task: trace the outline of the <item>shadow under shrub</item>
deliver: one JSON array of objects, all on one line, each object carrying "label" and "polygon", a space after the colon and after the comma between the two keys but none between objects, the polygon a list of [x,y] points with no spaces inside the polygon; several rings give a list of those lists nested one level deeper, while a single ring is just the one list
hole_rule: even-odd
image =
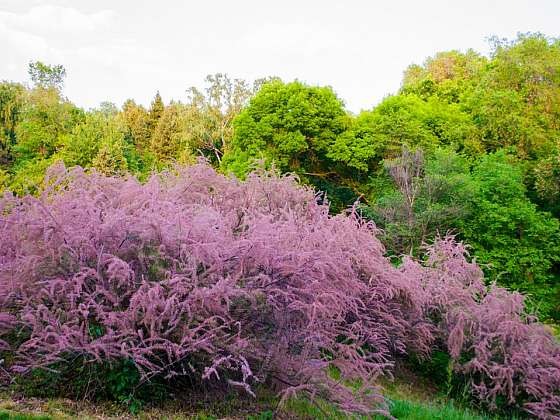
[{"label": "shadow under shrub", "polygon": [[161,375],[144,382],[137,368],[131,361],[125,360],[115,361],[111,363],[95,363],[89,362],[80,356],[74,356],[45,368],[36,368],[17,378],[14,389],[27,397],[50,398],[63,397],[79,400],[83,399],[116,401],[125,405],[133,412],[137,411],[144,403],[156,404],[164,401],[169,395],[169,386]]}]

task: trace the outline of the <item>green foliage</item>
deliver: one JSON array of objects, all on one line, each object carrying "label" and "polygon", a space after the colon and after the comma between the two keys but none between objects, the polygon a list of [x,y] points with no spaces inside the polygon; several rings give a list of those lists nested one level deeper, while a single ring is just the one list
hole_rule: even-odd
[{"label": "green foliage", "polygon": [[422,404],[404,400],[395,400],[391,402],[390,411],[391,415],[398,419],[423,420],[439,419],[442,420],[476,420],[489,419],[490,417],[478,414],[470,410],[463,409],[457,406],[451,401],[444,405],[428,404]]},{"label": "green foliage", "polygon": [[30,414],[11,413],[7,411],[0,411],[0,420],[50,420],[53,418],[49,416]]},{"label": "green foliage", "polygon": [[92,163],[92,167],[107,175],[115,175],[124,174],[127,169],[127,162],[124,150],[125,146],[121,140],[105,139],[101,144],[98,152]]},{"label": "green foliage", "polygon": [[519,34],[517,40],[509,41],[493,38],[494,50],[492,56],[492,65],[490,69],[489,84],[504,89],[509,89],[519,93],[529,109],[543,112],[547,124],[555,124],[549,119],[558,112],[559,105],[558,88],[560,81],[560,40],[547,37],[539,33],[528,33],[526,34]]},{"label": "green foliage", "polygon": [[437,138],[423,122],[428,116],[428,111],[425,103],[419,97],[404,95],[390,96],[377,106],[373,111],[372,128],[375,135],[373,142],[382,147],[382,152],[379,158],[381,159],[387,156],[395,155],[400,149],[402,145],[413,147],[420,147],[426,149],[430,149],[437,144]]},{"label": "green foliage", "polygon": [[274,412],[270,410],[268,410],[255,415],[249,415],[246,420],[271,420],[275,419]]},{"label": "green foliage", "polygon": [[472,50],[462,53],[455,50],[438,53],[433,57],[428,58],[422,66],[414,65],[409,66],[405,72],[402,89],[402,93],[413,93],[425,99],[433,96],[445,102],[452,103],[459,102],[466,91],[470,89],[485,68],[488,60],[484,57]]},{"label": "green foliage", "polygon": [[164,162],[176,159],[182,151],[186,148],[185,123],[185,119],[183,118],[184,110],[179,104],[170,104],[163,112],[159,119],[152,137],[149,150],[159,160]]},{"label": "green foliage", "polygon": [[[249,105],[233,121],[235,130],[231,145],[226,151],[221,163],[223,170],[242,178],[256,167],[256,162],[261,161],[259,165],[269,168],[273,165],[282,172],[291,172],[297,174],[302,181],[313,185],[326,191],[333,211],[341,211],[353,203],[358,196],[364,196],[366,192],[361,190],[366,176],[364,170],[368,164],[363,162],[374,155],[365,146],[370,140],[365,134],[362,142],[364,148],[353,144],[352,134],[347,132],[352,123],[352,117],[346,113],[340,101],[330,87],[321,87],[309,86],[297,81],[286,84],[279,80],[273,79],[263,85],[259,91],[250,101]],[[356,124],[355,131],[361,130]]]},{"label": "green foliage", "polygon": [[528,179],[533,178],[536,192],[539,201],[545,209],[550,210],[558,218],[560,215],[560,139],[548,155],[531,165],[532,173],[529,173]]},{"label": "green foliage", "polygon": [[331,147],[328,153],[328,157],[336,162],[341,162],[352,168],[365,172],[369,171],[372,161],[378,160],[384,146],[383,142],[378,142],[376,137],[375,120],[374,114],[366,111],[361,113],[357,118],[350,120],[349,129],[337,137]]},{"label": "green foliage", "polygon": [[525,158],[534,158],[546,152],[551,141],[559,136],[558,116],[560,111],[560,44],[558,40],[548,38],[541,34],[519,34],[517,39],[510,42],[493,38],[493,52],[489,60],[471,51],[464,53],[452,51],[437,54],[425,62],[423,66],[410,66],[405,74],[402,91],[406,94],[413,93],[426,100],[431,99],[449,103],[457,103],[470,117],[478,130],[469,136],[466,148],[469,152],[494,151],[501,147],[514,145],[518,147],[518,153]]},{"label": "green foliage", "polygon": [[473,179],[477,186],[477,193],[472,202],[473,207],[471,216],[460,222],[462,237],[470,244],[479,263],[486,265],[485,270],[490,279],[498,280],[500,284],[525,292],[534,297],[534,306],[544,315],[557,317],[560,312],[560,288],[558,284],[558,264],[560,260],[560,228],[558,220],[541,211],[527,198],[522,169],[503,152],[499,152],[484,157],[477,163],[473,171]]},{"label": "green foliage", "polygon": [[378,163],[385,158],[392,157],[399,153],[402,147],[421,148],[426,151],[432,151],[439,145],[448,145],[458,149],[466,142],[473,129],[469,116],[463,112],[456,104],[450,104],[432,99],[425,101],[413,94],[389,96],[372,111],[362,112],[351,124],[350,129],[337,138],[328,155],[331,159],[344,163],[350,167],[366,172],[375,168]]},{"label": "green foliage", "polygon": [[251,87],[246,81],[239,79],[231,80],[227,75],[219,73],[207,76],[206,81],[207,86],[204,92],[192,86],[188,91],[189,99],[185,107],[186,133],[190,150],[195,151],[203,155],[215,164],[220,164],[224,153],[230,149],[234,131],[233,121],[254,94],[259,90],[263,83],[273,79],[257,79]]},{"label": "green foliage", "polygon": [[252,161],[256,159],[263,159],[269,163],[273,162],[281,171],[292,171],[304,176],[316,172],[328,170],[329,166],[327,154],[339,135],[344,132],[348,124],[348,119],[341,102],[330,88],[307,86],[297,81],[285,84],[277,79],[263,85],[261,89],[234,121],[235,132],[231,150],[224,156],[223,163],[224,168],[242,177],[250,170]]},{"label": "green foliage", "polygon": [[[365,144],[359,134],[354,144],[350,135],[347,144],[367,149],[359,152],[368,159],[380,148],[390,146],[390,138],[396,138],[395,145],[421,146],[429,157],[427,162],[436,162],[431,156],[435,145],[447,145],[471,158],[468,165],[459,172],[468,186],[466,195],[457,194],[451,184],[451,196],[456,197],[451,208],[458,206],[462,211],[447,220],[438,220],[449,203],[424,199],[431,176],[428,169],[411,178],[418,191],[413,194],[404,194],[402,188],[385,188],[376,192],[365,212],[384,228],[385,241],[391,253],[414,252],[423,241],[433,237],[435,227],[441,233],[450,228],[473,247],[473,255],[482,263],[489,278],[509,287],[529,293],[534,307],[545,317],[557,317],[560,310],[558,219],[543,211],[549,209],[556,217],[560,212],[558,141],[560,134],[560,41],[540,34],[520,34],[515,41],[493,40],[492,56],[487,59],[471,51],[464,53],[453,51],[436,54],[421,66],[414,65],[407,69],[400,94],[387,99],[370,113],[370,130],[378,139]],[[452,184],[456,173],[442,168],[441,176]],[[385,183],[378,178],[370,181],[370,191]],[[389,123],[382,125],[376,114],[382,114]],[[388,148],[384,158],[394,155]],[[407,205],[407,199],[414,199],[414,205]],[[513,158],[505,158],[505,149]],[[437,221],[430,227],[429,219]]]},{"label": "green foliage", "polygon": [[43,184],[47,168],[54,164],[59,160],[55,155],[46,159],[38,158],[22,161],[12,168],[13,174],[5,183],[8,189],[13,192],[20,195],[33,194],[37,192]]},{"label": "green foliage", "polygon": [[380,191],[371,207],[362,207],[364,215],[372,219],[383,229],[382,238],[390,253],[396,255],[421,252],[421,245],[451,230],[472,247],[472,254],[484,268],[489,280],[496,280],[502,285],[528,294],[531,299],[532,307],[545,317],[557,317],[560,312],[560,288],[558,284],[560,255],[560,225],[557,219],[542,211],[528,198],[524,180],[523,167],[503,151],[481,157],[476,161],[471,172],[469,161],[449,150],[438,149],[424,161],[421,156],[405,152],[399,159],[386,160],[387,177],[393,181],[393,186]]},{"label": "green foliage", "polygon": [[125,134],[127,142],[135,145],[138,151],[143,151],[147,149],[149,144],[151,135],[150,128],[149,114],[142,106],[138,105],[132,100],[127,100],[122,107],[122,112],[117,117],[122,120],[122,123],[125,129]]},{"label": "green foliage", "polygon": [[[437,388],[439,393],[447,399],[451,398],[465,406],[472,406],[474,403],[467,379],[460,374],[454,371],[454,363],[449,353],[445,350],[438,349],[433,351],[428,359],[419,359],[414,355],[410,355],[407,361],[415,373],[434,384]],[[459,362],[464,362],[463,355]],[[445,346],[440,347],[445,349]]]},{"label": "green foliage", "polygon": [[54,88],[60,91],[62,88],[66,74],[65,68],[61,65],[53,65],[53,66],[45,64],[39,61],[30,62],[28,68],[28,72],[31,80],[35,86],[43,88]]},{"label": "green foliage", "polygon": [[7,166],[13,160],[12,149],[16,142],[16,134],[15,129],[19,119],[23,102],[23,97],[25,90],[23,86],[17,83],[3,82],[0,85],[0,166]]},{"label": "green foliage", "polygon": [[1,167],[0,169],[0,193],[2,193],[7,186],[8,184],[9,178],[10,178],[8,173],[4,170]]},{"label": "green foliage", "polygon": [[87,167],[91,166],[99,152],[103,144],[123,141],[124,136],[114,120],[108,118],[97,111],[96,113],[89,113],[84,120],[73,128],[71,132],[62,138],[60,156],[68,167],[78,165],[83,167]]},{"label": "green foliage", "polygon": [[[108,363],[88,363],[78,356],[70,359],[70,363],[61,363],[48,369],[35,369],[26,377],[19,379],[16,388],[27,396],[43,398],[51,398],[63,396],[78,399],[86,398],[95,401],[109,400],[117,402],[125,406],[134,414],[140,410],[145,402],[155,403],[163,401],[168,394],[161,379],[156,377],[149,381],[142,381],[140,373],[132,361],[126,360],[119,360]],[[94,334],[102,334],[94,328],[90,331]]]},{"label": "green foliage", "polygon": [[165,105],[158,92],[148,111],[130,100],[126,101],[121,111],[114,104],[107,102],[101,104],[99,108],[85,112],[75,107],[61,96],[60,86],[49,81],[51,76],[55,78],[59,68],[46,66],[40,63],[33,66],[33,77],[37,82],[32,90],[20,85],[7,82],[0,83],[0,147],[1,185],[8,186],[20,193],[34,190],[34,184],[40,184],[47,164],[60,159],[68,166],[94,167],[107,174],[122,174],[130,171],[144,181],[152,171],[167,168],[172,162],[193,163],[200,154],[218,164],[233,135],[232,121],[252,94],[259,89],[263,81],[259,80],[251,87],[242,80],[230,80],[226,75],[218,74],[207,78],[208,87],[203,94],[195,88],[189,89],[189,100],[187,104],[177,102]]},{"label": "green foliage", "polygon": [[161,97],[161,96],[158,90],[151,104],[148,114],[149,119],[148,120],[148,125],[150,133],[153,133],[158,124],[159,120],[161,117],[165,109],[165,106]]},{"label": "green foliage", "polygon": [[452,232],[458,227],[457,220],[467,218],[471,211],[470,201],[475,191],[475,186],[470,176],[469,164],[465,158],[449,149],[437,149],[425,158],[421,152],[411,153],[405,148],[402,155],[394,159],[385,159],[386,183],[382,187],[378,181],[374,187],[378,192],[370,207],[362,207],[364,215],[374,220],[379,227],[383,229],[382,238],[390,253],[398,255],[411,253],[417,255],[423,244],[433,241],[436,236]]},{"label": "green foliage", "polygon": [[53,88],[44,88],[40,87],[28,92],[21,114],[20,121],[17,125],[15,131],[17,141],[13,148],[15,156],[16,164],[22,161],[40,158],[47,159],[60,147],[63,135],[70,133],[74,126],[83,120],[85,113],[69,102],[61,98],[59,92]]},{"label": "green foliage", "polygon": [[[435,419],[446,420],[450,419],[455,420],[483,420],[494,418],[478,414],[474,411],[459,407],[450,401],[443,404],[439,403],[417,402],[404,399],[393,399],[389,401],[389,411],[392,416],[397,419],[422,420],[430,420]],[[335,419],[339,420],[358,419],[365,419],[370,417],[360,416],[349,416],[334,409],[333,407],[323,403],[313,404],[306,400],[300,399],[294,399],[289,401],[285,411],[290,415],[302,419],[322,419],[326,420]],[[377,419],[385,419],[385,416],[378,415],[373,418]]]}]

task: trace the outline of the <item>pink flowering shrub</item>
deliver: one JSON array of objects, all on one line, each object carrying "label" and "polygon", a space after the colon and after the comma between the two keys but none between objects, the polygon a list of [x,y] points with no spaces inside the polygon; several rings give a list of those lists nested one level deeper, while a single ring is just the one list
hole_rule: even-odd
[{"label": "pink flowering shrub", "polygon": [[[16,358],[11,370],[21,375],[35,369],[57,366],[79,357],[89,363],[132,361],[146,381],[158,374],[170,379],[188,375],[193,381],[228,384],[252,394],[255,383],[268,382],[287,397],[298,391],[332,400],[348,411],[366,411],[379,407],[383,400],[373,385],[377,377],[391,368],[394,353],[405,353],[409,347],[428,353],[431,328],[419,318],[423,311],[401,281],[402,277],[383,256],[384,249],[374,235],[374,227],[351,215],[329,216],[327,207],[318,204],[313,191],[296,186],[294,178],[255,174],[242,183],[220,175],[204,163],[153,177],[144,185],[132,178],[111,178],[77,169],[68,172],[62,167],[51,168],[45,191],[38,198],[27,196],[19,200],[7,194],[0,203],[0,284],[2,327],[21,330],[29,337],[12,349]],[[327,366],[338,368],[344,378],[359,378],[364,386],[361,394],[351,391],[327,374]]]},{"label": "pink flowering shrub", "polygon": [[535,318],[525,313],[522,294],[509,292],[494,285],[488,287],[484,286],[482,270],[474,263],[466,260],[466,248],[449,237],[435,243],[428,251],[428,261],[423,265],[411,260],[406,260],[401,269],[404,275],[418,279],[421,286],[417,293],[425,293],[423,298],[426,316],[432,319],[437,330],[436,335],[451,357],[453,371],[465,379],[474,398],[479,400],[492,410],[499,408],[521,409],[539,418],[560,418],[560,344]]},{"label": "pink flowering shrub", "polygon": [[[213,387],[234,387],[252,395],[256,384],[263,383],[278,390],[284,399],[298,393],[330,400],[344,410],[358,412],[383,411],[383,399],[375,384],[380,375],[390,375],[395,357],[411,354],[427,358],[438,343],[445,343],[454,361],[455,372],[470,379],[474,396],[493,405],[499,396],[506,396],[508,405],[522,404],[526,411],[546,419],[558,411],[558,346],[540,326],[524,315],[521,297],[497,288],[485,289],[479,268],[465,259],[464,249],[449,238],[435,244],[425,265],[408,259],[399,269],[392,267],[375,235],[375,227],[351,213],[332,217],[311,190],[296,185],[295,179],[264,173],[250,175],[245,183],[219,175],[204,163],[154,176],[145,185],[132,178],[113,178],[59,166],[51,168],[41,196],[17,198],[7,193],[0,201],[0,340],[0,350],[8,361],[0,370],[20,378],[42,369],[56,374],[77,363],[92,366],[134,366],[142,384],[162,377],[174,386],[187,382]],[[360,389],[346,387],[333,369],[344,379],[355,379]]]}]

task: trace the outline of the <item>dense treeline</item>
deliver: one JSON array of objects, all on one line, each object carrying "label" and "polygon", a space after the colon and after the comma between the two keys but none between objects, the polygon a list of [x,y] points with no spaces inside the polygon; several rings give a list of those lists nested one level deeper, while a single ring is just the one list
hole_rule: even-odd
[{"label": "dense treeline", "polygon": [[332,211],[338,212],[360,200],[359,210],[383,229],[382,239],[390,255],[397,257],[403,254],[423,255],[423,244],[450,230],[472,247],[471,253],[483,266],[488,279],[529,294],[533,308],[544,318],[560,318],[560,41],[540,34],[526,34],[513,41],[495,40],[489,58],[470,50],[442,52],[406,69],[400,91],[384,100],[374,108],[352,116],[331,88],[311,86],[295,81],[287,84],[277,79],[261,80],[253,85],[221,75],[208,76],[206,90],[189,89],[187,101],[165,104],[158,93],[148,109],[129,99],[120,109],[109,102],[87,112],[77,107],[63,96],[64,67],[30,64],[32,87],[10,82],[0,83],[0,184],[19,194],[36,191],[50,165],[61,159],[68,166],[92,167],[109,176],[133,172],[141,179],[176,162],[189,163],[204,155],[216,168],[243,178],[257,166],[274,164],[280,171],[296,173],[301,181],[326,192]]}]

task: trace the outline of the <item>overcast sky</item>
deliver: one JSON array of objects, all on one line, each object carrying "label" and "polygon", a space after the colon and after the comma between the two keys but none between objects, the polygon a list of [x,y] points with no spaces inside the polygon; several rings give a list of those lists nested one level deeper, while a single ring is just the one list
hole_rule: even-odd
[{"label": "overcast sky", "polygon": [[158,89],[166,101],[185,98],[185,89],[192,85],[202,86],[205,75],[218,72],[250,80],[265,76],[278,76],[287,81],[297,78],[311,84],[331,85],[352,112],[370,108],[399,87],[404,69],[411,63],[422,63],[426,57],[443,50],[471,48],[488,54],[487,36],[514,38],[517,32],[538,31],[557,38],[560,34],[560,0],[423,0],[348,0],[207,1],[156,0],[0,0],[0,80],[27,81],[27,65],[30,60],[40,60],[50,64],[63,64],[67,70],[65,93],[73,102],[87,109],[107,100],[120,105],[129,97],[147,105]]}]

